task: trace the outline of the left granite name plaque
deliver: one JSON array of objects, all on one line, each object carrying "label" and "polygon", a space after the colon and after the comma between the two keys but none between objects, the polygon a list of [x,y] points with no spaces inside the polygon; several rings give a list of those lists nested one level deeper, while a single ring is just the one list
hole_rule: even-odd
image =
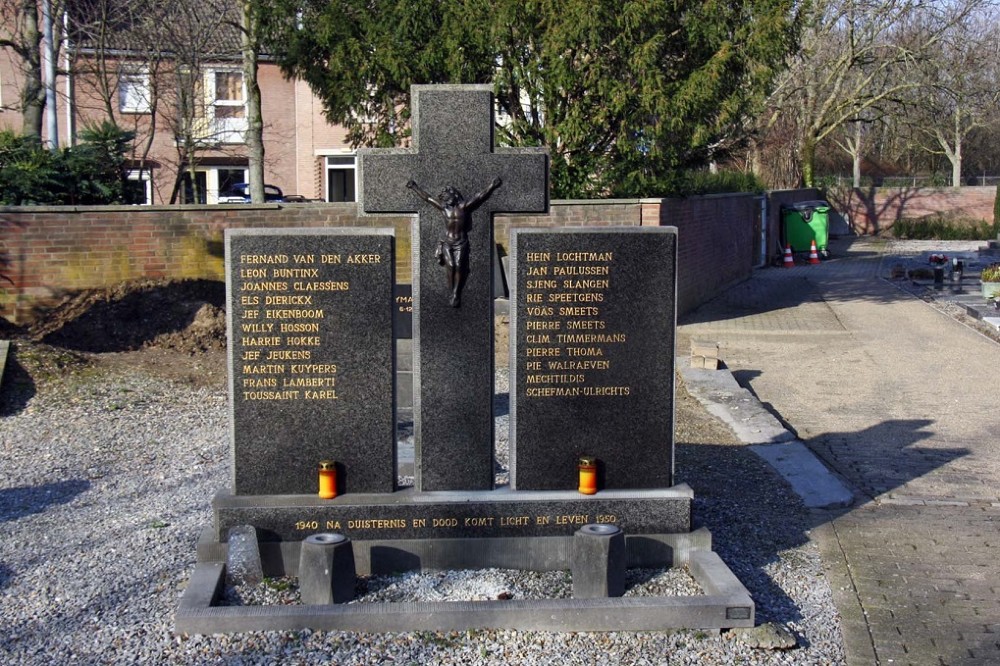
[{"label": "left granite name plaque", "polygon": [[231,229],[225,235],[233,490],[236,495],[316,494],[318,485],[318,463],[322,460],[336,460],[339,492],[391,492],[396,488],[393,314],[394,240],[392,229]]}]

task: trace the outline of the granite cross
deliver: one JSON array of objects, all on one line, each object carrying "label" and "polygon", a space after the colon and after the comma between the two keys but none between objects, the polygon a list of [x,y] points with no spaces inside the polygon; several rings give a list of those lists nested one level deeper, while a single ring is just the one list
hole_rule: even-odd
[{"label": "granite cross", "polygon": [[[417,490],[484,490],[493,488],[493,383],[493,256],[495,249],[491,218],[495,212],[548,212],[548,156],[540,149],[493,149],[493,98],[490,86],[443,86],[413,86],[412,91],[412,147],[404,149],[360,149],[360,206],[362,213],[418,213],[411,236],[413,259],[414,424]],[[441,211],[411,186],[416,185],[431,196],[451,186],[467,200],[482,194],[466,225],[469,246],[465,249],[467,273],[458,308],[440,254],[446,223]]]}]

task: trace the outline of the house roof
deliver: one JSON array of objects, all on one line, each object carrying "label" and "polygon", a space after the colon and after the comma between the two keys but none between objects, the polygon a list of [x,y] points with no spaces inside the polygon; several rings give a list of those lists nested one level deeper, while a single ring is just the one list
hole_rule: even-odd
[{"label": "house roof", "polygon": [[141,57],[146,54],[195,62],[207,60],[239,58],[240,48],[239,8],[233,0],[69,0],[67,10],[70,37],[74,47],[81,51],[103,51]]}]

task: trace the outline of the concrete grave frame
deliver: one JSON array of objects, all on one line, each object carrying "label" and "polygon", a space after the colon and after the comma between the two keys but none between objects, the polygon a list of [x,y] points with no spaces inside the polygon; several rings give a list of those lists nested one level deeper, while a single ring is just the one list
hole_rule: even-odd
[{"label": "concrete grave frame", "polygon": [[[478,448],[475,474],[452,468],[460,488],[431,477],[442,456],[418,449],[430,474],[419,475],[415,489],[349,493],[327,501],[295,489],[288,494],[219,493],[213,501],[214,522],[198,542],[196,566],[175,618],[177,632],[202,633],[303,629],[366,631],[453,630],[492,628],[561,631],[653,630],[680,628],[716,629],[753,626],[755,609],[748,591],[711,549],[711,533],[691,527],[692,490],[686,486],[607,489],[591,497],[569,489],[515,490],[510,487],[492,488],[492,454],[492,430],[492,372],[487,404],[479,413],[489,414],[474,434],[485,443]],[[218,606],[219,596],[225,582],[230,527],[253,526],[264,576],[297,575],[303,539],[319,532],[336,532],[349,538],[358,575],[413,570],[503,568],[541,571],[574,569],[574,533],[585,524],[601,523],[601,516],[612,516],[625,538],[625,566],[647,568],[687,566],[705,592],[704,596],[415,603],[353,603],[316,606]],[[496,210],[547,210],[547,158],[542,155],[492,154],[492,127],[479,119],[472,124],[457,119],[459,134],[476,134],[482,154],[475,159],[503,165],[497,169],[513,199],[496,196],[478,211],[483,223]],[[412,209],[405,186],[410,167],[403,153],[365,153],[362,160],[362,192],[381,181],[380,196],[363,197],[375,212]],[[422,307],[467,318],[473,308],[485,310],[481,319],[493,326],[492,297],[476,295],[475,288],[491,293],[492,238],[474,256],[486,265],[458,308],[451,308],[443,298],[421,300],[421,286],[414,288],[416,364],[429,362],[420,351]],[[420,87],[424,100],[443,94],[427,108],[438,112],[458,98],[479,111],[492,97],[483,86]],[[475,354],[492,371],[492,335]],[[434,141],[425,141],[415,160],[439,158]],[[426,298],[439,290],[441,277],[437,272],[422,285]],[[433,254],[414,245],[415,260],[433,264]],[[468,517],[480,517],[479,531],[466,528]],[[431,133],[445,131],[433,123],[419,125]],[[423,242],[433,248],[437,233],[424,235]],[[386,290],[386,310],[393,304],[391,290]],[[453,522],[449,524],[435,525],[435,518]],[[375,167],[376,173],[364,174],[366,167]],[[530,186],[541,178],[544,188]]]},{"label": "concrete grave frame", "polygon": [[[755,605],[745,587],[711,548],[711,534],[704,528],[686,534],[626,537],[627,566],[651,566],[666,556],[670,566],[687,566],[706,594],[696,596],[431,602],[359,603],[312,606],[218,606],[225,579],[225,544],[218,544],[207,530],[199,544],[199,559],[175,617],[176,632],[203,634],[269,630],[287,631],[300,629],[380,632],[429,631],[461,631],[480,628],[549,631],[652,631],[684,628],[716,630],[754,626]],[[408,547],[421,552],[438,568],[499,567],[544,570],[570,569],[574,536],[563,537],[430,540],[407,542],[354,542],[359,574],[366,573],[379,549]],[[260,543],[266,576],[296,575],[300,542]]]}]

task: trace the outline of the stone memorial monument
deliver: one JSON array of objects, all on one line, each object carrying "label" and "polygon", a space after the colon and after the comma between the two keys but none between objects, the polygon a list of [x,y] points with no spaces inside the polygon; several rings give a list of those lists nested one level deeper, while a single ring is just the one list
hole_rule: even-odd
[{"label": "stone memorial monument", "polygon": [[[374,631],[461,630],[478,627],[575,631],[753,626],[754,605],[746,590],[713,551],[707,529],[691,530],[691,488],[673,483],[673,367],[677,240],[676,229],[513,229],[510,485],[494,488],[493,212],[542,212],[548,208],[547,156],[542,152],[493,149],[492,94],[483,86],[414,86],[413,147],[361,152],[361,213],[414,212],[412,290],[416,487],[396,488],[394,357],[393,231],[376,229],[231,231],[226,235],[233,482],[213,499],[214,521],[199,541],[197,564],[176,617],[177,630],[195,633],[303,628]],[[350,604],[353,576],[421,569],[475,569],[488,567],[572,571],[575,599],[387,604]],[[227,566],[238,566],[227,539],[239,533],[243,552],[257,536],[257,551],[247,558],[267,576],[299,576],[304,606],[222,607],[217,602]],[[626,567],[687,566],[706,592],[700,597],[622,598]]]}]

